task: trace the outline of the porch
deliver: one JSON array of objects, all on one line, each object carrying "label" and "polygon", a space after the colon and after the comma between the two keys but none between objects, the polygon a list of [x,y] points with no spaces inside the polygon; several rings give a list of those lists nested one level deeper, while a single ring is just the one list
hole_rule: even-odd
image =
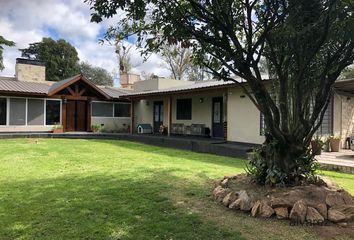
[{"label": "porch", "polygon": [[331,170],[343,172],[350,173],[354,174],[354,151],[346,149],[342,149],[338,152],[322,152],[321,155],[317,155],[316,157],[317,161],[321,164],[321,169],[326,170]]},{"label": "porch", "polygon": [[137,129],[140,124],[149,125],[152,127],[152,132],[156,134],[163,133],[168,136],[199,137],[210,137],[218,139],[227,139],[227,93],[225,89],[217,89],[219,90],[193,92],[187,93],[154,95],[133,97],[131,99],[131,126],[135,126],[131,130],[132,135],[137,133]]}]

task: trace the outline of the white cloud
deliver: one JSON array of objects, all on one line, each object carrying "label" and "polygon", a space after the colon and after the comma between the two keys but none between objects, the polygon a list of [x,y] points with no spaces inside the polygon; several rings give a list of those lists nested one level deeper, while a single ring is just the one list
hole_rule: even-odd
[{"label": "white cloud", "polygon": [[[0,34],[6,38],[16,42],[16,46],[11,48],[5,48],[4,55],[4,61],[5,69],[0,75],[10,76],[14,76],[15,59],[22,54],[17,49],[27,47],[29,43],[40,41],[44,37],[56,37],[63,38],[75,46],[78,52],[80,60],[90,62],[90,63],[104,68],[111,72],[116,71],[118,63],[113,47],[107,44],[101,45],[98,42],[99,35],[109,26],[115,24],[121,16],[118,15],[111,19],[105,20],[100,24],[90,23],[90,7],[81,0],[76,0],[72,1],[68,0],[10,0],[0,0]],[[153,73],[160,76],[168,76],[169,72],[161,67],[161,60],[157,55],[153,54],[147,61],[143,63],[138,49],[134,48],[132,55],[133,71],[139,74],[143,72],[148,73]]]}]

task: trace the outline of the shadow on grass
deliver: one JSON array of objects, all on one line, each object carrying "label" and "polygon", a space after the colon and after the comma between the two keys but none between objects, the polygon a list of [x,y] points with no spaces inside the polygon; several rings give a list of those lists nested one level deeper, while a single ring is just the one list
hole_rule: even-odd
[{"label": "shadow on grass", "polygon": [[244,169],[247,161],[244,159],[228,157],[211,154],[205,153],[199,153],[188,150],[182,150],[166,147],[162,147],[140,143],[132,141],[122,140],[88,140],[93,142],[110,144],[117,147],[133,150],[136,152],[140,151],[144,153],[151,153],[162,156],[173,157],[177,157],[181,159],[186,160],[195,161],[204,163],[222,165],[222,166],[240,168]]},{"label": "shadow on grass", "polygon": [[200,216],[182,208],[176,207],[164,193],[169,192],[175,183],[183,185],[182,180],[175,176],[171,176],[169,171],[153,171],[152,176],[143,178],[131,175],[94,175],[82,178],[75,175],[67,175],[62,177],[23,181],[4,181],[0,183],[0,239],[133,239],[241,239],[240,233],[218,228],[214,223],[201,218]]}]

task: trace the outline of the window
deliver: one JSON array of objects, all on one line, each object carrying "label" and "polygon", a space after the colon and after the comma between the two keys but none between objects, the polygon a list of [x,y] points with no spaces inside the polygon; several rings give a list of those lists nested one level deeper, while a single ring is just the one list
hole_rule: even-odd
[{"label": "window", "polygon": [[333,123],[333,112],[332,114],[333,107],[333,99],[331,99],[325,112],[323,118],[322,122],[318,130],[318,133],[321,135],[332,135]]},{"label": "window", "polygon": [[260,135],[263,136],[265,135],[265,129],[266,129],[264,116],[260,111]]},{"label": "window", "polygon": [[7,99],[5,98],[0,98],[0,125],[6,125],[7,117]]},{"label": "window", "polygon": [[177,120],[191,120],[192,118],[192,99],[177,99],[177,116]]},{"label": "window", "polygon": [[12,125],[26,125],[26,99],[12,98],[10,100],[10,120],[9,124]]},{"label": "window", "polygon": [[59,124],[60,122],[60,101],[52,100],[47,100],[46,103],[46,125],[52,125]]},{"label": "window", "polygon": [[97,117],[113,117],[113,104],[111,103],[103,103],[93,102],[92,105],[92,116]]},{"label": "window", "polygon": [[38,99],[28,99],[27,106],[27,125],[44,125],[44,100]]},{"label": "window", "polygon": [[130,117],[130,104],[119,103],[115,103],[117,104],[114,104],[114,117]]}]

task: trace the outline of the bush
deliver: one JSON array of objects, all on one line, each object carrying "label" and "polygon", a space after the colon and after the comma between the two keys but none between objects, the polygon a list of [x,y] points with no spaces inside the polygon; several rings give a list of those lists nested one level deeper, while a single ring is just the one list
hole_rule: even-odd
[{"label": "bush", "polygon": [[296,168],[294,172],[287,174],[282,171],[278,169],[273,165],[268,165],[263,153],[262,154],[263,148],[256,148],[250,156],[249,162],[247,164],[245,169],[248,176],[255,182],[261,185],[278,186],[283,187],[288,186],[289,179],[293,178],[293,176],[297,176],[294,182],[295,184],[312,183],[317,182],[319,179],[315,172],[319,169],[319,165],[312,154],[308,152],[296,160]]}]

